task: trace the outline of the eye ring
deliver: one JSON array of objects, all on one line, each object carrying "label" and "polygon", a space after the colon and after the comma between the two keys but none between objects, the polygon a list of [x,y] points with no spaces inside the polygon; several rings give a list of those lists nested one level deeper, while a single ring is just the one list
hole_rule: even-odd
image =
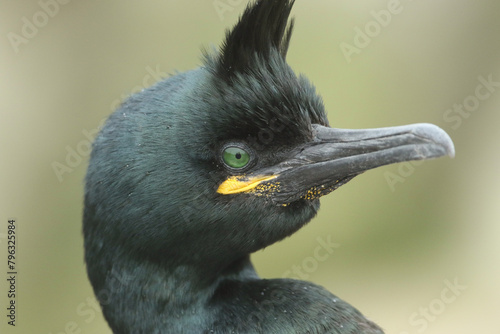
[{"label": "eye ring", "polygon": [[220,159],[226,168],[233,171],[241,171],[247,169],[254,161],[254,153],[248,146],[241,143],[227,143],[221,148]]}]

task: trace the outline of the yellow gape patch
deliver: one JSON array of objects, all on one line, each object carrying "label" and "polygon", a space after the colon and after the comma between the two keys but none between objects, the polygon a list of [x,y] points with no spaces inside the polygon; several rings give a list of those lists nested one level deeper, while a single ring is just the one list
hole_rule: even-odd
[{"label": "yellow gape patch", "polygon": [[249,178],[245,176],[232,176],[227,179],[221,183],[217,190],[218,193],[226,195],[229,194],[234,194],[238,193],[247,192],[253,190],[260,184],[263,182],[271,180],[277,177],[277,175],[273,175],[269,176],[258,176]]}]

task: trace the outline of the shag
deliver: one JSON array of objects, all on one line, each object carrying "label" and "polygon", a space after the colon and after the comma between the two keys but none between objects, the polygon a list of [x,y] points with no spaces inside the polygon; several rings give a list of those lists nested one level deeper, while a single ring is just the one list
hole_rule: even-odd
[{"label": "shag", "polygon": [[294,0],[262,0],[250,4],[232,30],[228,31],[219,51],[204,52],[203,63],[199,68],[172,76],[130,97],[109,118],[95,140],[85,181],[83,232],[88,275],[106,320],[114,333],[170,333],[174,334],[223,333],[334,333],[339,334],[382,333],[381,329],[355,308],[318,285],[293,279],[260,279],[253,268],[249,255],[294,233],[314,217],[320,206],[319,199],[366,170],[397,162],[434,158],[454,154],[453,143],[447,134],[437,126],[425,124],[362,130],[349,130],[330,127],[322,100],[310,82],[303,76],[296,76],[285,60],[294,22],[288,19]]}]

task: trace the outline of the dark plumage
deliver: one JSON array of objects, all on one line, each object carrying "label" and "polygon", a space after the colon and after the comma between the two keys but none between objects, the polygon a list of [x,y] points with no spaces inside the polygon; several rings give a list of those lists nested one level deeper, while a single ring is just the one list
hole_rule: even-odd
[{"label": "dark plumage", "polygon": [[166,79],[128,99],[108,120],[95,141],[86,178],[84,219],[85,257],[89,277],[106,319],[115,333],[382,333],[381,329],[351,306],[324,289],[312,283],[287,279],[263,280],[256,275],[248,255],[292,234],[313,218],[319,208],[319,198],[366,170],[394,162],[431,158],[453,153],[453,146],[448,136],[437,127],[423,124],[392,128],[365,130],[342,130],[329,128],[322,101],[306,78],[296,76],[284,60],[293,28],[287,24],[293,0],[263,0],[248,7],[238,23],[227,35],[221,50],[215,54],[206,54],[202,67]]}]

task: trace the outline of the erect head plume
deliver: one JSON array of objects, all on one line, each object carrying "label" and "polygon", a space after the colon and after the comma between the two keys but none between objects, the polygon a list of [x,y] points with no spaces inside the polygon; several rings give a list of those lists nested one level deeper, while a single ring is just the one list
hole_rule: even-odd
[{"label": "erect head plume", "polygon": [[227,30],[225,40],[222,45],[220,51],[215,57],[207,56],[205,62],[211,70],[215,72],[218,77],[230,81],[234,74],[239,73],[245,73],[251,70],[253,66],[256,66],[256,62],[268,63],[271,59],[272,55],[279,54],[284,60],[287,52],[293,28],[294,22],[293,18],[288,22],[294,0],[261,0],[254,4],[249,4],[237,23],[232,30]]}]

